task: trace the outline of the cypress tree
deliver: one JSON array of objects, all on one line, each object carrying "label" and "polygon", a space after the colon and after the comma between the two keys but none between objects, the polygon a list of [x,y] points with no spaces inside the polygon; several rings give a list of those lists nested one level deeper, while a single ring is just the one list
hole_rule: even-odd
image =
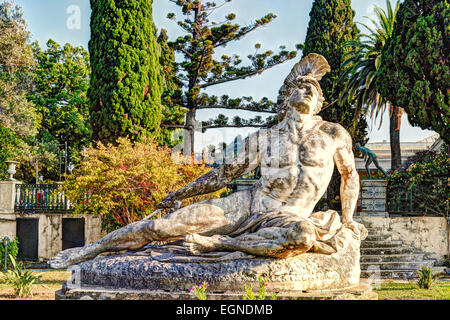
[{"label": "cypress tree", "polygon": [[94,141],[110,142],[114,143],[118,137],[127,136],[133,140],[137,140],[144,136],[150,135],[159,136],[160,132],[159,128],[162,118],[161,96],[163,89],[163,76],[159,62],[159,47],[157,43],[156,30],[152,18],[152,0],[90,0],[92,12],[91,17],[91,38],[89,42],[90,59],[92,68],[91,83],[89,91],[91,123]]},{"label": "cypress tree", "polygon": [[325,100],[323,110],[320,114],[324,120],[340,123],[349,131],[353,138],[354,142],[359,142],[362,146],[367,142],[366,135],[367,124],[364,117],[360,117],[357,122],[354,120],[355,112],[355,108],[347,102],[339,103],[339,96],[345,87],[345,82],[339,81],[345,59],[345,54],[352,49],[344,46],[345,42],[356,39],[360,31],[353,22],[353,19],[355,14],[351,7],[351,0],[315,0],[310,14],[310,18],[306,38],[304,43],[303,56],[304,57],[311,53],[317,53],[323,55],[329,62],[331,70],[320,82],[324,94]]},{"label": "cypress tree", "polygon": [[416,1],[406,0],[400,5],[392,36],[383,48],[381,60],[380,76],[377,82],[381,95],[393,103],[404,108],[407,114],[410,123],[423,129],[429,129],[437,131],[443,140],[450,144],[449,121],[450,117],[449,98],[450,93],[449,88],[450,81],[449,60],[450,53],[449,34],[450,5],[448,1],[434,0],[426,0]]}]

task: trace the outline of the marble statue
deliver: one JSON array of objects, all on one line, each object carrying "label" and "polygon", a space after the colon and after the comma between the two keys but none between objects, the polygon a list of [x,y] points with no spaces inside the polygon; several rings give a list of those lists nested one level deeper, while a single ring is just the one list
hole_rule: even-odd
[{"label": "marble statue", "polygon": [[356,149],[360,150],[362,152],[363,156],[362,158],[366,161],[365,166],[369,179],[372,177],[371,172],[369,167],[371,163],[375,163],[374,164],[378,170],[379,169],[384,175],[386,177],[387,175],[385,171],[379,164],[377,158],[376,154],[374,153],[369,149],[365,147],[363,147],[358,143],[355,144]]},{"label": "marble statue", "polygon": [[[128,225],[107,235],[98,241],[79,248],[68,249],[59,253],[49,261],[52,268],[63,268],[92,259],[102,253],[126,250],[138,250],[156,241],[177,242],[193,254],[221,252],[239,252],[258,257],[287,258],[309,252],[315,252],[329,255],[335,253],[342,245],[341,230],[351,231],[355,239],[362,240],[367,236],[367,231],[363,225],[354,221],[353,216],[359,192],[359,179],[355,166],[351,136],[340,124],[324,121],[316,114],[321,110],[324,97],[318,81],[331,70],[325,58],[317,54],[310,54],[295,65],[280,90],[278,105],[279,123],[269,129],[260,130],[246,138],[241,151],[232,161],[212,170],[179,190],[165,197],[156,207],[174,209],[166,216],[155,220],[145,219]],[[219,190],[235,179],[261,165],[261,179],[250,189],[237,192],[223,198],[207,200],[180,208],[180,201],[186,198]],[[313,208],[325,193],[332,176],[335,164],[341,175],[342,222],[337,211],[313,212]]]}]

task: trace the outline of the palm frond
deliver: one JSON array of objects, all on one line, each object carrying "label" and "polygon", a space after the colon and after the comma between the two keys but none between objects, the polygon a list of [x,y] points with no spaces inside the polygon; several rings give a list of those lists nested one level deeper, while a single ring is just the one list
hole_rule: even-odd
[{"label": "palm frond", "polygon": [[380,117],[380,126],[382,123],[382,119],[381,115],[386,111],[388,103],[379,93],[376,86],[377,79],[381,65],[381,51],[382,47],[391,36],[395,19],[399,6],[398,0],[393,10],[389,0],[386,0],[386,10],[377,6],[374,7],[375,19],[364,17],[374,26],[370,27],[363,23],[357,23],[368,31],[366,34],[360,34],[357,39],[345,43],[344,47],[352,49],[346,53],[344,57],[345,61],[342,65],[342,72],[340,76],[340,81],[346,81],[346,85],[339,97],[340,102],[347,101],[355,105],[355,116],[361,114],[370,115],[373,121]]}]

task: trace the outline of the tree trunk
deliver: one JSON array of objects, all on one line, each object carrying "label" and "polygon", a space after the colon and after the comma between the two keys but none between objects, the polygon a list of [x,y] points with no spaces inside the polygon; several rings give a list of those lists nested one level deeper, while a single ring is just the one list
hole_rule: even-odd
[{"label": "tree trunk", "polygon": [[186,115],[185,125],[187,126],[187,129],[185,129],[184,140],[184,147],[183,154],[186,155],[193,155],[194,153],[194,146],[195,124],[196,119],[195,121],[196,110],[194,109],[189,109],[189,110]]},{"label": "tree trunk", "polygon": [[401,119],[402,115],[402,111],[400,107],[393,106],[393,110],[390,116],[390,136],[391,158],[391,170],[398,170],[401,166],[401,158],[400,137]]},{"label": "tree trunk", "polygon": [[[186,115],[185,126],[186,124],[187,129],[185,129],[184,142],[184,146],[183,155],[194,155],[194,147],[196,115],[196,105],[194,101],[193,94],[192,90],[198,85],[198,79],[194,78],[190,75],[187,98],[188,102],[187,106],[189,110]],[[201,4],[201,0],[197,1],[197,7],[194,13],[194,20],[197,26],[192,30],[193,40],[199,40],[201,36],[201,29],[202,23],[200,17],[202,5]]]}]

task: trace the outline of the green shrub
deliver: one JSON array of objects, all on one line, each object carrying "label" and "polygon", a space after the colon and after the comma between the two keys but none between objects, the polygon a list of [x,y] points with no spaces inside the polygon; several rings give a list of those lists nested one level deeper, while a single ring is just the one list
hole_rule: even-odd
[{"label": "green shrub", "polygon": [[445,258],[443,265],[444,263],[444,267],[445,266],[449,268],[450,268],[450,258],[446,257],[448,258]]},{"label": "green shrub", "polygon": [[32,271],[24,269],[22,262],[16,262],[15,258],[11,254],[9,256],[13,269],[9,270],[1,275],[1,282],[6,284],[10,286],[14,289],[15,295],[20,298],[29,296],[33,296],[32,290],[35,286],[40,285],[48,289],[48,287],[40,283],[42,274],[34,275]]},{"label": "green shrub", "polygon": [[[12,256],[15,260],[17,258],[18,252],[19,251],[18,246],[19,242],[17,236],[8,243],[8,255]],[[5,267],[5,247],[1,241],[2,239],[1,237],[0,242],[0,270],[3,271]],[[13,267],[11,259],[7,259],[7,268],[9,269]]]},{"label": "green shrub", "polygon": [[389,173],[387,178],[388,182],[388,204],[389,211],[410,211],[425,214],[431,214],[443,216],[448,216],[450,205],[449,191],[450,179],[450,159],[447,148],[449,148],[444,143],[439,153],[428,151],[418,153],[409,159],[401,169]]},{"label": "green shrub", "polygon": [[277,300],[277,293],[275,292],[271,294],[273,295],[268,296],[266,292],[266,288],[268,283],[261,277],[258,278],[259,282],[259,290],[256,296],[254,292],[253,291],[253,285],[248,286],[244,284],[244,289],[246,294],[241,297],[242,300]]},{"label": "green shrub", "polygon": [[[259,277],[259,290],[256,296],[253,290],[253,285],[244,285],[245,295],[242,295],[241,298],[243,300],[276,300],[278,299],[276,291],[272,295],[268,296],[266,292],[266,288],[268,284],[262,277]],[[204,282],[197,286],[193,286],[188,290],[192,293],[200,300],[207,300],[206,291],[210,284]]]},{"label": "green shrub", "polygon": [[[103,228],[110,232],[118,228],[142,219],[156,210],[156,206],[166,195],[179,189],[211,170],[205,163],[196,164],[179,154],[173,154],[170,148],[158,146],[153,139],[145,139],[141,142],[133,142],[126,138],[119,138],[116,145],[98,143],[96,147],[91,147],[86,150],[86,157],[65,181],[64,189],[71,202],[75,204],[74,213],[91,213],[103,216]],[[225,188],[209,194],[196,196],[182,201],[183,206],[211,198],[219,198]]]},{"label": "green shrub", "polygon": [[198,299],[199,300],[207,300],[206,291],[209,286],[209,284],[205,282],[203,282],[203,283],[197,286],[194,286],[188,290],[195,295]]},{"label": "green shrub", "polygon": [[437,276],[433,274],[433,269],[430,267],[422,267],[422,269],[420,270],[416,270],[416,271],[419,276],[417,283],[420,288],[427,289],[431,289],[432,284],[438,279],[442,277],[441,276]]}]

